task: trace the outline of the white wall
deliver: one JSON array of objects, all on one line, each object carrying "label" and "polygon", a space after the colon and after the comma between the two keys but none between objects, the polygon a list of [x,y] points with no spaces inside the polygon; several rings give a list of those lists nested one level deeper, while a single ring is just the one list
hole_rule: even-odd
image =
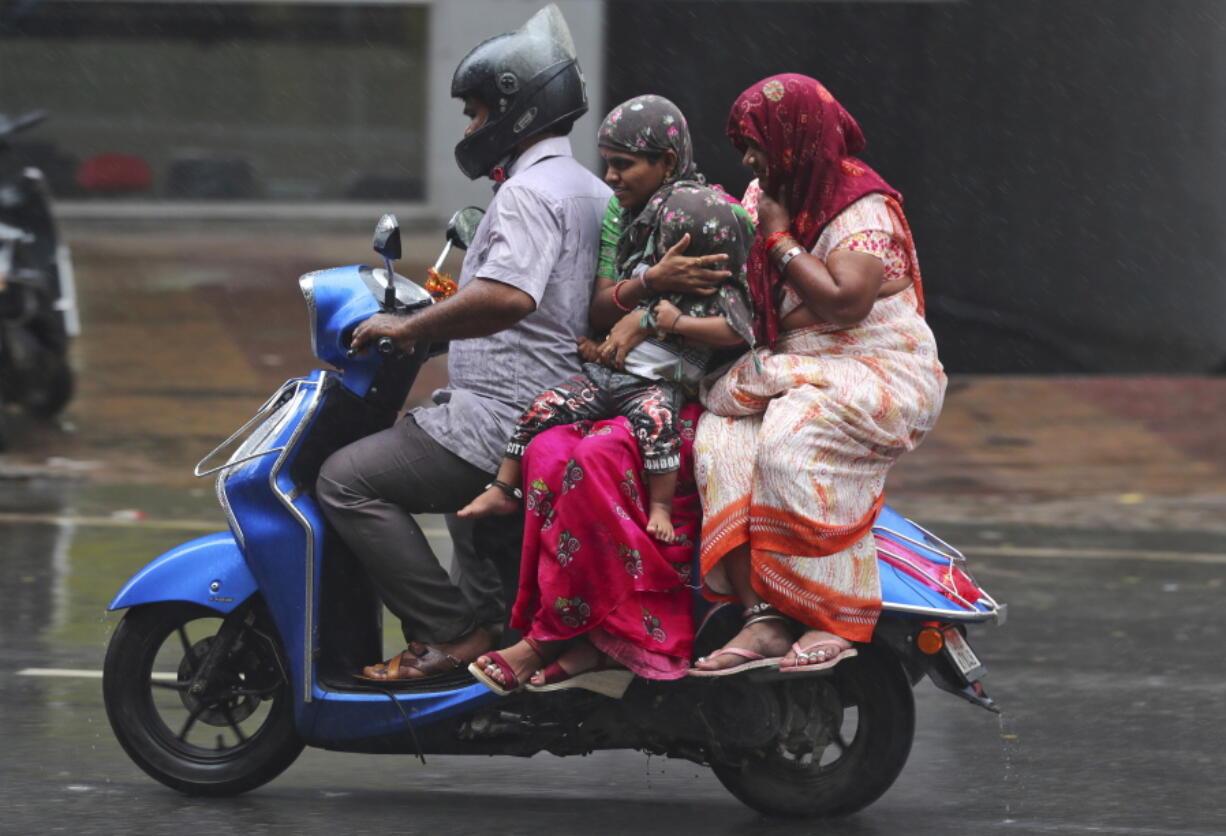
[{"label": "white wall", "polygon": [[[460,172],[454,161],[454,147],[468,121],[462,116],[462,103],[449,97],[451,77],[460,60],[482,40],[516,29],[545,4],[544,0],[432,0],[430,14],[428,105],[426,210],[445,218],[455,208],[471,204],[485,206],[491,195],[489,179],[471,181]],[[603,92],[604,80],[603,52],[604,0],[556,0],[572,34],[586,80],[590,107],[589,112],[577,122],[570,136],[577,158],[595,171],[598,158],[595,145],[595,132],[604,114]]]}]

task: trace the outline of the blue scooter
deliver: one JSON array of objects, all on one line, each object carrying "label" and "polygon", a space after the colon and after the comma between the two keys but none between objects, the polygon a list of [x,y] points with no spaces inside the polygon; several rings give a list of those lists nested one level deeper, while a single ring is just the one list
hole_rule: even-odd
[{"label": "blue scooter", "polygon": [[[379,600],[357,562],[325,521],[312,494],[319,466],[335,449],[391,425],[422,363],[446,345],[420,345],[405,355],[388,344],[363,357],[346,352],[351,330],[378,310],[407,314],[435,302],[423,288],[394,273],[390,261],[400,256],[399,230],[393,217],[384,215],[374,236],[384,267],[352,266],[309,273],[299,279],[311,316],[313,353],[332,367],[286,381],[246,424],[197,466],[197,475],[217,474],[217,494],[230,528],[183,544],[154,559],[119,591],[109,609],[128,609],[110,640],[104,668],[104,699],[111,726],[129,756],[154,779],[190,795],[234,795],[262,785],[286,769],[306,745],[348,752],[481,755],[583,754],[599,749],[630,748],[707,764],[734,795],[762,813],[786,816],[826,816],[852,813],[877,799],[901,772],[915,731],[912,687],[926,674],[937,686],[995,711],[980,682],[985,670],[964,638],[967,625],[1004,620],[1005,610],[973,581],[958,551],[886,507],[877,524],[883,611],[872,642],[832,669],[801,673],[764,670],[718,678],[687,678],[666,682],[636,679],[617,697],[576,688],[498,696],[464,672],[396,686],[375,687],[350,675],[382,654]],[[696,653],[708,653],[730,639],[742,626],[740,609],[724,605],[706,610],[697,634]],[[481,219],[481,209],[458,211],[448,228],[448,246],[466,247]],[[233,447],[224,465],[205,466]]]}]

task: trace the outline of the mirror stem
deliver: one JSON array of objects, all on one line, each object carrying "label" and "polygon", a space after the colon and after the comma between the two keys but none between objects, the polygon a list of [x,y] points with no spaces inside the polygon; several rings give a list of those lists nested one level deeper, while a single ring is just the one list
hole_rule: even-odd
[{"label": "mirror stem", "polygon": [[383,306],[388,311],[394,310],[395,298],[394,276],[391,259],[384,255],[386,285]]},{"label": "mirror stem", "polygon": [[432,270],[437,273],[444,261],[451,251],[453,244],[451,240],[447,240],[446,245],[439,257],[433,266]]}]

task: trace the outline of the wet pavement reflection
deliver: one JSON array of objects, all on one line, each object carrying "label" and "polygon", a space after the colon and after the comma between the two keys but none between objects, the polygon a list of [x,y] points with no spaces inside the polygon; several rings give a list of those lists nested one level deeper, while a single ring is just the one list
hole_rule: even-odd
[{"label": "wet pavement reflection", "polygon": [[[967,551],[977,578],[1011,609],[1007,626],[974,629],[970,640],[991,672],[985,684],[1006,713],[999,718],[922,683],[917,688],[917,733],[910,761],[895,786],[876,804],[848,820],[823,825],[766,821],[730,797],[704,767],[627,752],[604,752],[584,758],[427,758],[351,755],[311,750],[272,784],[238,799],[189,800],[148,779],[121,751],[106,722],[97,675],[117,616],[104,610],[123,581],[163,549],[224,526],[209,482],[190,478],[191,466],[249,416],[282,379],[313,367],[295,277],[310,268],[366,260],[363,238],[262,241],[241,238],[211,243],[98,237],[77,244],[86,333],[77,347],[82,386],[61,428],[17,422],[15,448],[0,459],[0,718],[5,733],[0,763],[0,833],[160,833],[189,828],[214,834],[446,832],[457,833],[812,833],[869,834],[1049,833],[1226,834],[1226,807],[1220,800],[1221,726],[1226,719],[1222,600],[1226,580],[1225,469],[1217,456],[1204,456],[1187,480],[1125,480],[1136,461],[1059,461],[1051,471],[1083,474],[1075,489],[1039,479],[1028,453],[1059,428],[993,412],[1001,397],[994,380],[975,380],[951,396],[950,429],[901,467],[893,503]],[[1170,414],[1129,424],[1127,438],[1185,443],[1160,429],[1178,421]],[[1059,382],[1036,381],[1030,397],[1071,398]],[[426,519],[437,549],[447,552],[440,520]],[[1164,523],[1156,508],[1179,508],[1178,527]],[[420,400],[440,378],[437,368],[413,395]],[[204,256],[185,267],[188,244]],[[985,444],[984,437],[1032,442]]]}]

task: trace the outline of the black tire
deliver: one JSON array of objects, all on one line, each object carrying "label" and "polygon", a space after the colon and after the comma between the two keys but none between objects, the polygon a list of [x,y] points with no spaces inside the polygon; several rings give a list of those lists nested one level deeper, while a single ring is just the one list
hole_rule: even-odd
[{"label": "black tire", "polygon": [[59,414],[72,398],[74,391],[74,374],[65,357],[48,352],[47,361],[41,370],[37,381],[30,381],[24,393],[23,406],[28,413],[37,418],[50,419]]},{"label": "black tire", "polygon": [[[712,768],[719,780],[739,801],[764,814],[789,818],[843,816],[869,806],[889,788],[900,773],[909,754],[914,733],[914,703],[911,688],[901,666],[889,651],[873,647],[861,647],[858,656],[840,663],[829,676],[799,675],[795,681],[781,680],[762,687],[777,687],[780,700],[795,707],[783,714],[790,718],[792,734],[781,734],[776,743],[743,757],[736,765],[713,763]],[[841,743],[825,743],[823,729],[835,726]],[[801,715],[812,718],[808,724],[796,722]]]},{"label": "black tire", "polygon": [[198,605],[177,602],[145,605],[131,609],[124,617],[110,640],[104,665],[103,694],[108,718],[119,742],[138,766],[161,783],[190,795],[229,796],[253,789],[276,777],[296,759],[304,745],[294,729],[293,697],[277,635],[263,615],[243,629],[238,645],[219,664],[204,695],[195,698],[186,688],[193,672],[223,622],[219,613]]}]

